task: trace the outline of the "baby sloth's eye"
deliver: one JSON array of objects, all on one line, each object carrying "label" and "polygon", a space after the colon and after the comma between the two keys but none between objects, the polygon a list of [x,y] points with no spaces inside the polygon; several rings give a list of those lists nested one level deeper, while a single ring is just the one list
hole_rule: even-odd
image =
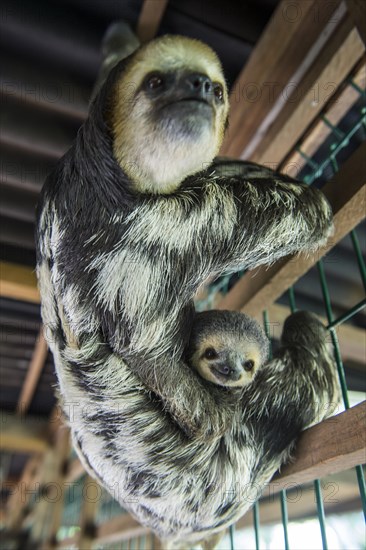
[{"label": "baby sloth's eye", "polygon": [[213,359],[217,358],[218,355],[214,348],[210,347],[206,349],[204,353],[204,357],[209,360],[213,360]]},{"label": "baby sloth's eye", "polygon": [[248,360],[243,363],[243,367],[245,371],[250,372],[254,367],[254,361],[252,360]]}]

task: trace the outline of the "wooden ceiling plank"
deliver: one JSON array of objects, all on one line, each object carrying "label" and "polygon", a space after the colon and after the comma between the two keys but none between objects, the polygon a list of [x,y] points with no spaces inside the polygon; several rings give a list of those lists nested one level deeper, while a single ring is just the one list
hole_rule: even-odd
[{"label": "wooden ceiling plank", "polygon": [[272,494],[276,493],[292,484],[300,485],[330,475],[347,470],[355,466],[366,462],[366,442],[364,436],[364,430],[366,423],[366,401],[363,402],[304,431],[301,435],[297,444],[295,454],[295,460],[283,468],[270,482],[270,487]]},{"label": "wooden ceiling plank", "polygon": [[42,327],[37,338],[32,358],[28,368],[17,405],[17,413],[26,413],[32,400],[37,387],[38,381],[42,372],[48,353],[48,347],[43,332],[43,327]]},{"label": "wooden ceiling plank", "polygon": [[284,258],[269,268],[262,266],[245,274],[223,299],[219,302],[217,309],[224,309],[241,310],[250,315],[256,315],[268,307],[303,275],[325,254],[334,246],[360,222],[364,219],[366,208],[365,182],[366,178],[365,162],[366,156],[366,141],[357,150],[341,167],[339,171],[330,182],[328,182],[322,190],[328,199],[333,209],[335,230],[334,234],[323,248],[318,250],[316,254],[309,255],[301,254]]},{"label": "wooden ceiling plank", "polygon": [[41,455],[34,455],[26,463],[19,481],[11,492],[6,504],[6,528],[11,531],[18,531],[21,527],[24,516],[23,512],[31,497],[35,490],[38,477],[40,474]]},{"label": "wooden ceiling plank", "polygon": [[144,0],[137,26],[137,35],[142,44],[143,43],[147,42],[155,37],[157,33],[168,3],[168,0]]},{"label": "wooden ceiling plank", "polygon": [[94,543],[98,543],[99,545],[110,544],[120,541],[127,540],[148,534],[151,531],[146,527],[140,525],[133,517],[126,513],[127,514],[122,514],[100,525],[98,529],[96,538],[94,539]]},{"label": "wooden ceiling plank", "polygon": [[271,118],[283,107],[278,102],[283,96],[287,86],[297,84],[302,78],[313,62],[336,27],[346,14],[346,9],[341,2],[326,3],[319,0],[311,0],[299,4],[286,0],[282,0],[279,4],[236,82],[230,95],[230,125],[220,154],[229,156],[240,157],[253,138],[264,119],[272,112]]},{"label": "wooden ceiling plank", "polygon": [[84,497],[80,517],[80,530],[79,535],[78,548],[85,550],[92,550],[93,546],[94,535],[93,533],[95,525],[95,519],[100,501],[101,489],[99,485],[91,476],[87,475],[84,482],[83,489],[83,493],[87,498]]},{"label": "wooden ceiling plank", "polygon": [[[243,156],[253,161],[263,164],[270,162],[271,166],[277,167],[290,150],[294,148],[311,123],[320,115],[325,105],[337,91],[348,75],[350,71],[359,61],[364,53],[364,47],[356,30],[352,29],[344,39],[336,32],[330,41],[331,47],[325,49],[300,85],[294,91],[294,97],[289,97],[287,104],[268,130],[258,136],[258,146],[252,150],[252,154]],[[337,48],[333,45],[335,41]]]},{"label": "wooden ceiling plank", "polygon": [[[323,113],[331,124],[336,127],[340,121],[360,98],[360,94],[352,85],[347,85],[339,95],[337,95],[336,99],[329,109]],[[307,157],[311,158],[314,154],[325,141],[332,131],[330,127],[319,118],[310,129],[307,134],[301,141],[301,150]],[[281,164],[280,170],[293,177],[296,177],[305,165],[307,161],[296,149]],[[366,70],[365,61],[363,58],[362,63],[356,72],[352,77],[352,80],[360,89],[365,90],[366,86]]]},{"label": "wooden ceiling plank", "polygon": [[18,453],[43,454],[50,446],[47,434],[48,423],[35,417],[26,416],[22,417],[2,410],[0,411],[1,421],[0,446],[0,450],[5,451],[20,452]]},{"label": "wooden ceiling plank", "polygon": [[22,266],[7,262],[0,262],[0,296],[3,297],[27,301],[35,303],[39,303],[40,299],[39,291],[37,287],[37,281],[34,269],[28,267]]}]

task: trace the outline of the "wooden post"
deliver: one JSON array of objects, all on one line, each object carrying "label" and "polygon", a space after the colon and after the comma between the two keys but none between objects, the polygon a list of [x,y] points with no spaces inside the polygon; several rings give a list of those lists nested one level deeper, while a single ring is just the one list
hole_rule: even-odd
[{"label": "wooden post", "polygon": [[81,530],[79,536],[79,542],[78,547],[83,550],[91,550],[92,548],[93,542],[96,536],[97,528],[95,521],[95,517],[98,509],[101,495],[101,489],[98,483],[89,475],[87,475],[84,482],[83,491],[83,502],[80,519],[80,524]]}]

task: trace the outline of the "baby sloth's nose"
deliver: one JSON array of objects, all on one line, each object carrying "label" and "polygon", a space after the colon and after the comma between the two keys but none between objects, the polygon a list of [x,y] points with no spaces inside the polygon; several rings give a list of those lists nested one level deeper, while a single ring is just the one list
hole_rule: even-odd
[{"label": "baby sloth's nose", "polygon": [[215,368],[216,368],[219,373],[224,376],[231,380],[237,380],[240,378],[241,374],[241,369],[239,369],[236,365],[232,365],[227,363],[223,363],[221,364],[216,364]]}]

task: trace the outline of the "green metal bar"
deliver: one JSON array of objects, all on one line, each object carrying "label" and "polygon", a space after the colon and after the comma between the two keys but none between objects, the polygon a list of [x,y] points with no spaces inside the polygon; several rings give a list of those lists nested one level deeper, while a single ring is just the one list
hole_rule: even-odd
[{"label": "green metal bar", "polygon": [[333,125],[325,115],[321,115],[320,118],[332,131],[337,138],[342,139],[345,137],[345,133],[338,128]]},{"label": "green metal bar", "polygon": [[231,550],[235,550],[234,541],[234,525],[231,525],[229,528],[230,546]]},{"label": "green metal bar", "polygon": [[321,533],[322,542],[323,550],[328,550],[327,539],[326,534],[325,519],[324,508],[321,490],[320,481],[315,479],[314,484],[317,507],[318,516]]},{"label": "green metal bar", "polygon": [[[337,155],[339,151],[347,145],[353,136],[366,122],[366,116],[363,116],[357,124],[352,128],[341,142],[337,145],[333,151],[333,156]],[[331,159],[327,158],[319,167],[317,170],[314,170],[313,174],[306,176],[303,180],[308,184],[312,184],[314,180],[318,174],[322,174],[324,170],[331,160]]]},{"label": "green metal bar", "polygon": [[[344,403],[346,410],[350,407],[346,382],[342,360],[337,336],[334,328],[331,328],[330,331],[334,348],[335,355]],[[334,322],[331,304],[324,271],[322,260],[318,261],[318,267],[322,289],[323,294],[326,307],[327,316],[330,323]],[[356,467],[356,471],[358,482],[363,511],[366,520],[366,493],[364,475],[361,465]]]},{"label": "green metal bar", "polygon": [[295,148],[295,149],[307,162],[313,169],[317,170],[319,169],[319,165],[305,153],[302,151],[300,146],[298,147]]},{"label": "green metal bar", "polygon": [[254,524],[255,538],[256,550],[260,550],[260,542],[259,533],[260,529],[259,510],[259,506],[258,502],[256,502],[253,507],[253,520]]},{"label": "green metal bar", "polygon": [[357,478],[359,487],[362,505],[365,520],[366,522],[366,490],[365,479],[363,469],[361,465],[357,465],[355,469],[356,469]]},{"label": "green metal bar", "polygon": [[[350,405],[349,404],[348,393],[346,381],[343,364],[340,351],[337,335],[334,328],[331,328],[330,331],[335,354],[339,378],[344,404],[346,409],[348,409]],[[326,280],[324,268],[322,259],[320,260],[317,265],[326,311],[327,317],[330,326],[334,322],[332,310],[329,293]]]},{"label": "green metal bar", "polygon": [[281,490],[280,495],[281,508],[282,520],[284,536],[284,544],[285,550],[289,550],[288,526],[288,513],[286,497],[286,490]]},{"label": "green metal bar", "polygon": [[[288,527],[288,513],[286,497],[286,490],[281,490],[280,495],[281,511],[282,521],[284,536],[284,544],[285,550],[289,550]],[[265,331],[268,338],[270,338],[269,319],[267,309],[263,313],[263,319]],[[272,359],[272,346],[270,346],[270,359]],[[291,295],[294,301],[294,294]],[[256,541],[257,544],[257,538]]]},{"label": "green metal bar", "polygon": [[329,329],[334,328],[343,323],[349,319],[354,315],[366,307],[366,298],[360,302],[347,311],[347,312],[328,324],[327,328]]},{"label": "green metal bar", "polygon": [[366,292],[366,268],[364,260],[362,254],[358,238],[356,233],[353,229],[350,234],[353,245],[357,260],[363,285]]},{"label": "green metal bar", "polygon": [[360,95],[361,96],[365,96],[366,92],[366,90],[364,90],[360,87],[351,79],[350,78],[349,83]]},{"label": "green metal bar", "polygon": [[293,286],[292,288],[291,286],[288,290],[291,313],[293,313],[297,310],[296,306],[295,295]]}]

